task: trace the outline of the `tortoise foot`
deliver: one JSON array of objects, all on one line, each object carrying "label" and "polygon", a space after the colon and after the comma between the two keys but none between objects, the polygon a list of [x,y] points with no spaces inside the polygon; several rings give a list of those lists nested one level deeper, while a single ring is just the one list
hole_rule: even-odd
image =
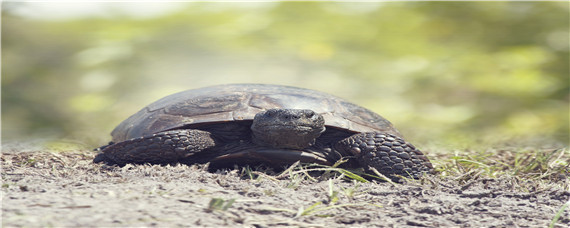
[{"label": "tortoise foot", "polygon": [[101,149],[101,152],[94,158],[93,163],[104,162],[108,164],[112,164],[123,165],[129,163],[137,163],[164,164],[177,162],[181,159],[198,153],[215,146],[215,142],[209,132],[198,130],[172,130],[146,136],[132,139],[108,145]]},{"label": "tortoise foot", "polygon": [[411,144],[404,141],[403,139],[391,134],[379,132],[366,132],[353,135],[345,139],[338,142],[336,146],[338,150],[342,150],[350,154],[355,155],[359,164],[370,172],[372,167],[382,174],[393,179],[398,179],[395,175],[407,177],[418,178],[425,172],[431,172],[433,166],[425,155]]}]

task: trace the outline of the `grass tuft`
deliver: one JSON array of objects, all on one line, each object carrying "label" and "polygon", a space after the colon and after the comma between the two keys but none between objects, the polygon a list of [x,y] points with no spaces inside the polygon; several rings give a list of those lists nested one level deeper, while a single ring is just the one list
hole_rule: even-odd
[{"label": "grass tuft", "polygon": [[219,198],[212,198],[209,203],[207,210],[211,212],[217,210],[221,211],[225,211],[230,208],[235,201],[235,199],[223,200],[225,199]]},{"label": "grass tuft", "polygon": [[437,169],[442,177],[447,177],[464,182],[480,178],[518,177],[525,180],[541,180],[553,182],[569,178],[570,168],[570,154],[565,147],[560,149],[493,149],[477,151],[466,151],[461,153],[456,151],[454,156],[443,160],[443,164]]}]

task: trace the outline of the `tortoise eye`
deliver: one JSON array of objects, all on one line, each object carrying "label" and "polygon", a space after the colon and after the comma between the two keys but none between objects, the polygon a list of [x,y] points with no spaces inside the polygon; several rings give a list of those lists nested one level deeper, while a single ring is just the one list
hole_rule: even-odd
[{"label": "tortoise eye", "polygon": [[304,116],[306,116],[308,118],[312,118],[314,117],[316,113],[314,111],[310,110],[304,110],[303,112]]},{"label": "tortoise eye", "polygon": [[274,109],[270,109],[266,111],[265,115],[268,117],[273,117],[276,112],[276,110]]}]

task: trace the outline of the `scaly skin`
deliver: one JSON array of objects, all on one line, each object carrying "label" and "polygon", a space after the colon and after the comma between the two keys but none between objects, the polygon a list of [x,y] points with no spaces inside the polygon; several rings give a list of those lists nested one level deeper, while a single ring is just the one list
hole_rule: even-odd
[{"label": "scaly skin", "polygon": [[175,162],[187,157],[214,147],[216,145],[215,140],[211,137],[211,133],[205,131],[188,129],[174,130],[159,133],[148,136],[131,139],[106,146],[102,148],[102,152],[95,157],[94,162],[104,162],[110,164],[124,165],[128,163],[134,163],[141,164],[145,163],[158,164],[165,164]]},{"label": "scaly skin", "polygon": [[424,154],[413,146],[395,135],[378,132],[367,132],[353,135],[345,139],[338,142],[334,147],[342,153],[355,155],[360,165],[370,171],[370,167],[374,168],[380,173],[389,177],[396,175],[400,175],[406,177],[418,178],[423,172],[431,172],[433,166]]}]

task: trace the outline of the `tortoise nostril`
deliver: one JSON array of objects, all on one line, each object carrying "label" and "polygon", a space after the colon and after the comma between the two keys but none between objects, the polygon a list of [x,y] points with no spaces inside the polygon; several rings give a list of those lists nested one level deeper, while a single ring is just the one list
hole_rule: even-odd
[{"label": "tortoise nostril", "polygon": [[282,114],[282,118],[285,120],[297,120],[301,118],[301,114],[293,113],[287,113],[283,115]]}]

